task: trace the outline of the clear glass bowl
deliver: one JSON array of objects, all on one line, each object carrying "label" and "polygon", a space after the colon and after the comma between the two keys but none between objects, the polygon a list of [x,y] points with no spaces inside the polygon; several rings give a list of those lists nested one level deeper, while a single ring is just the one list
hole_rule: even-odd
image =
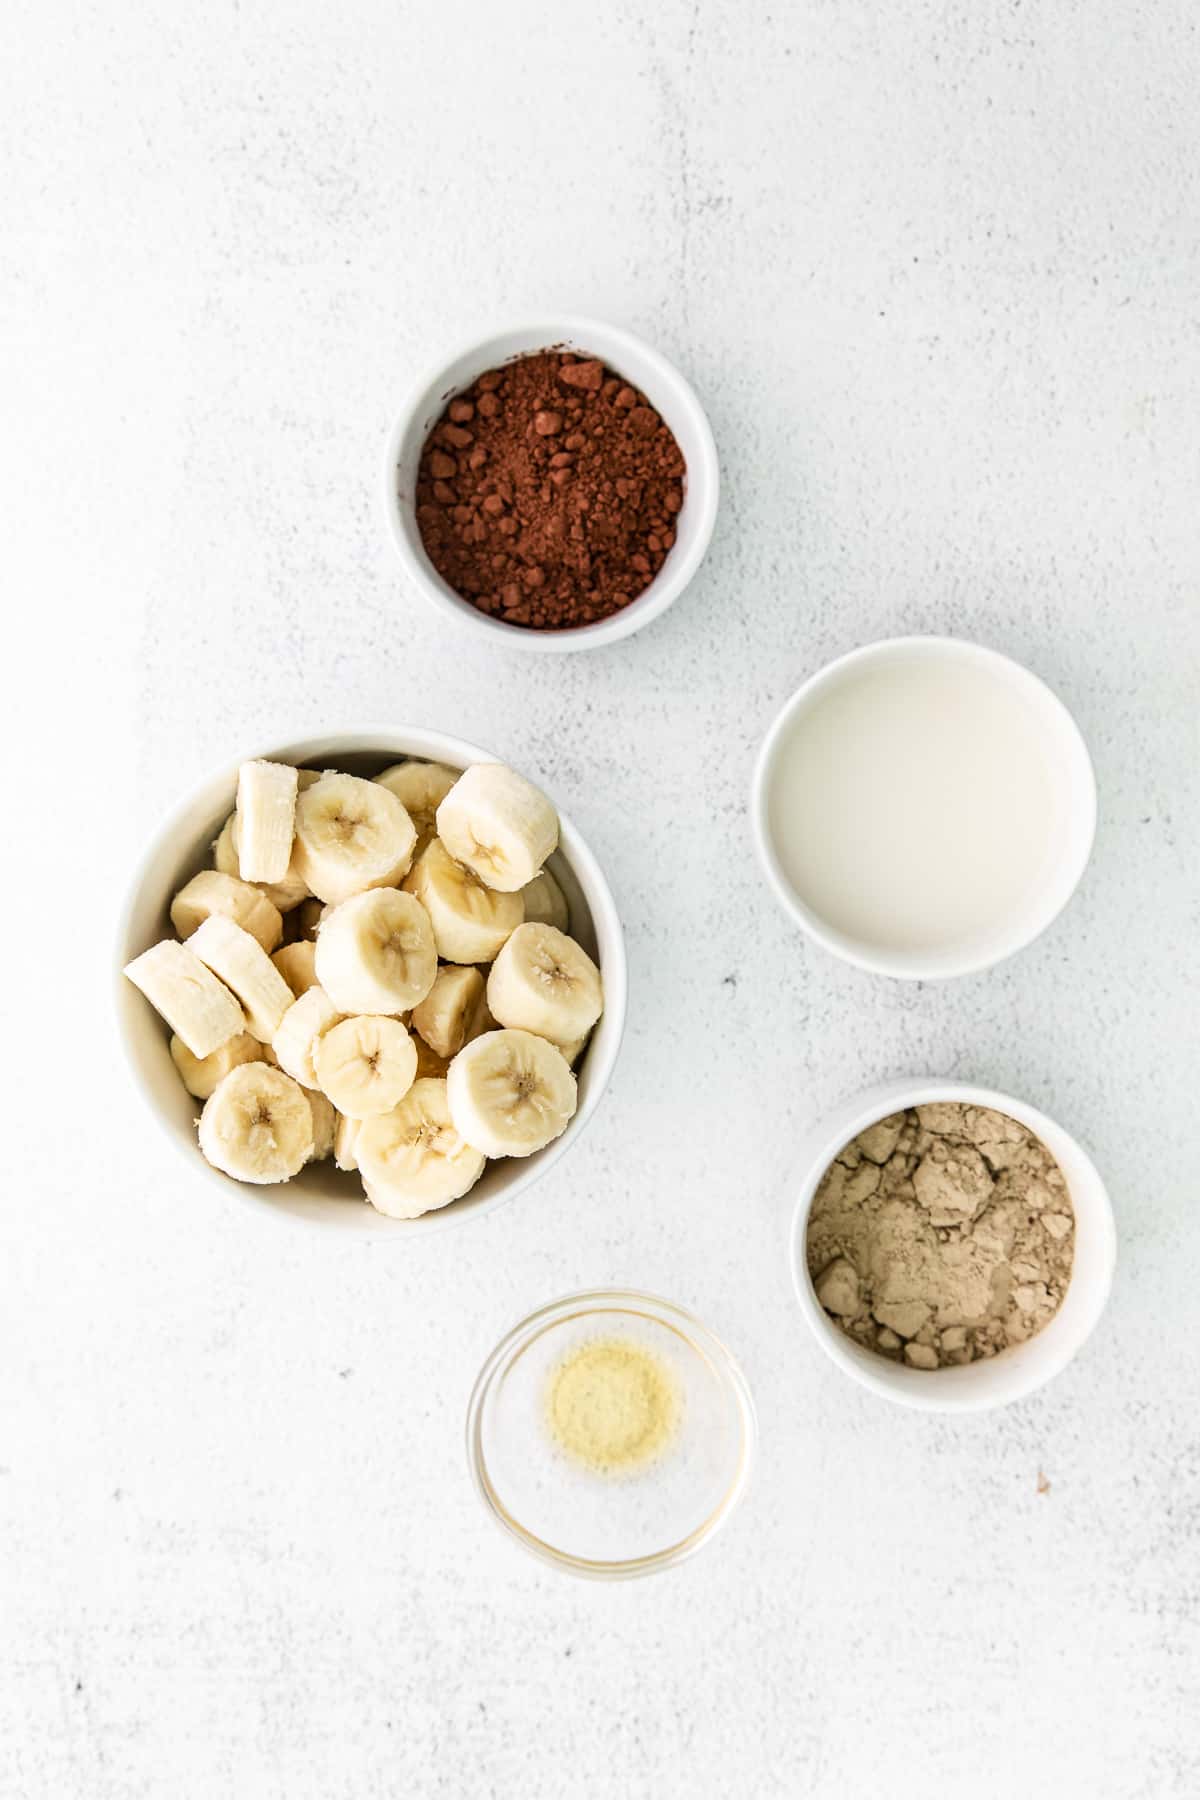
[{"label": "clear glass bowl", "polygon": [[[725,1345],[695,1317],[662,1298],[634,1291],[600,1290],[569,1295],[534,1312],[507,1334],[486,1361],[473,1389],[467,1417],[467,1450],[472,1476],[484,1502],[499,1524],[539,1558],[579,1575],[607,1580],[646,1575],[678,1564],[710,1540],[732,1512],[748,1486],[757,1436],[752,1400],[742,1372]],[[649,1353],[673,1395],[673,1430],[654,1458],[626,1471],[599,1473],[561,1448],[551,1430],[548,1392],[557,1373],[577,1349],[595,1343],[627,1345]]]}]

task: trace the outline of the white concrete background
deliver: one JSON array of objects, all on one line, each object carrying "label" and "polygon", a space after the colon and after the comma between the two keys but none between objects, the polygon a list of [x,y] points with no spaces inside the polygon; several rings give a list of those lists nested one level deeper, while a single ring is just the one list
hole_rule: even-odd
[{"label": "white concrete background", "polygon": [[[0,1793],[24,1797],[426,1797],[1193,1796],[1200,1790],[1200,1227],[1196,1177],[1196,950],[1200,44],[1191,0],[832,0],[416,7],[397,4],[140,6],[9,0],[0,29],[0,305],[9,864],[3,1031],[10,1154],[0,1271]],[[632,1025],[611,1095],[578,1153],[518,1206],[410,1252],[345,1246],[226,1210],[147,1124],[115,1053],[108,1004],[111,916],[136,849],[181,789],[243,745],[374,717],[459,730],[541,777],[593,840],[622,902],[632,964]],[[1103,805],[1096,856],[1076,902],[1042,942],[993,975],[928,989],[871,980],[807,948],[776,910],[750,857],[745,800],[754,744],[792,686],[835,652],[904,629],[965,633],[1026,660],[1076,711],[1096,757]],[[689,371],[710,409],[728,484],[713,552],[688,597],[646,635],[603,654],[550,663],[482,650],[403,593],[376,508],[377,459],[392,409],[418,367],[477,326],[547,306],[588,310],[640,329]],[[1005,1414],[955,1424],[899,1414],[848,1385],[803,1334],[781,1254],[795,1143],[828,1105],[876,1078],[912,1070],[976,1077],[1027,1095],[1083,1138],[1110,1180],[1123,1238],[1117,1289],[1099,1336],[1051,1390]],[[719,1544],[677,1574],[625,1587],[580,1586],[524,1558],[484,1518],[463,1470],[461,1418],[474,1371],[498,1335],[528,1308],[573,1287],[628,1280],[695,1307],[741,1354],[761,1411],[762,1459],[753,1495]]]}]

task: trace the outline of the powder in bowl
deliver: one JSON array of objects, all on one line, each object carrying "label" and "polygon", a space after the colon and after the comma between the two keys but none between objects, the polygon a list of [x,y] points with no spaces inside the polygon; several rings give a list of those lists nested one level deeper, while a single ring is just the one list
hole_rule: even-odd
[{"label": "powder in bowl", "polygon": [[677,516],[685,500],[686,460],[670,429],[645,396],[595,357],[548,348],[485,372],[450,400],[424,443],[417,474],[416,517],[424,549],[443,580],[483,613],[527,630],[562,630],[594,623],[623,609],[650,585],[674,545]]},{"label": "powder in bowl", "polygon": [[552,1372],[546,1391],[547,1424],[553,1438],[572,1460],[599,1474],[625,1474],[654,1461],[674,1436],[679,1411],[675,1383],[669,1370],[653,1353],[627,1340],[595,1338],[578,1345]]},{"label": "powder in bowl", "polygon": [[827,1315],[854,1341],[879,1355],[930,1371],[993,1356],[1030,1339],[1053,1319],[1070,1281],[1074,1247],[1074,1216],[1065,1178],[1047,1147],[1020,1122],[993,1110],[955,1101],[921,1105],[876,1121],[843,1148],[823,1176],[809,1212],[805,1259],[816,1294]]}]

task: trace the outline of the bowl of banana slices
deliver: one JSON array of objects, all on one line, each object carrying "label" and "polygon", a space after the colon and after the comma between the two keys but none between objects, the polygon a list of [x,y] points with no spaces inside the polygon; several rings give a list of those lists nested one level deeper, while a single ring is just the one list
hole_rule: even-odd
[{"label": "bowl of banana slices", "polygon": [[468,743],[432,731],[375,727],[302,740],[234,762],[194,790],[162,827],[138,869],[118,932],[117,1007],[121,1036],[137,1084],[153,1112],[195,1168],[229,1191],[285,1217],[370,1237],[404,1237],[448,1226],[514,1198],[565,1153],[598,1107],[623,1036],[627,975],[620,919],[602,870],[578,832],[530,780]]}]

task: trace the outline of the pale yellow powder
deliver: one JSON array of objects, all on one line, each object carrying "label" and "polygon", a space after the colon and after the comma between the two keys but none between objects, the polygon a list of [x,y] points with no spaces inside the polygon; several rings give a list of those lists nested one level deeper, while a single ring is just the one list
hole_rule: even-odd
[{"label": "pale yellow powder", "polygon": [[552,1436],[570,1457],[598,1474],[627,1473],[653,1460],[669,1442],[675,1430],[678,1408],[674,1381],[669,1371],[652,1353],[630,1342],[616,1339],[594,1339],[579,1346],[554,1370],[547,1387],[547,1419]]}]

